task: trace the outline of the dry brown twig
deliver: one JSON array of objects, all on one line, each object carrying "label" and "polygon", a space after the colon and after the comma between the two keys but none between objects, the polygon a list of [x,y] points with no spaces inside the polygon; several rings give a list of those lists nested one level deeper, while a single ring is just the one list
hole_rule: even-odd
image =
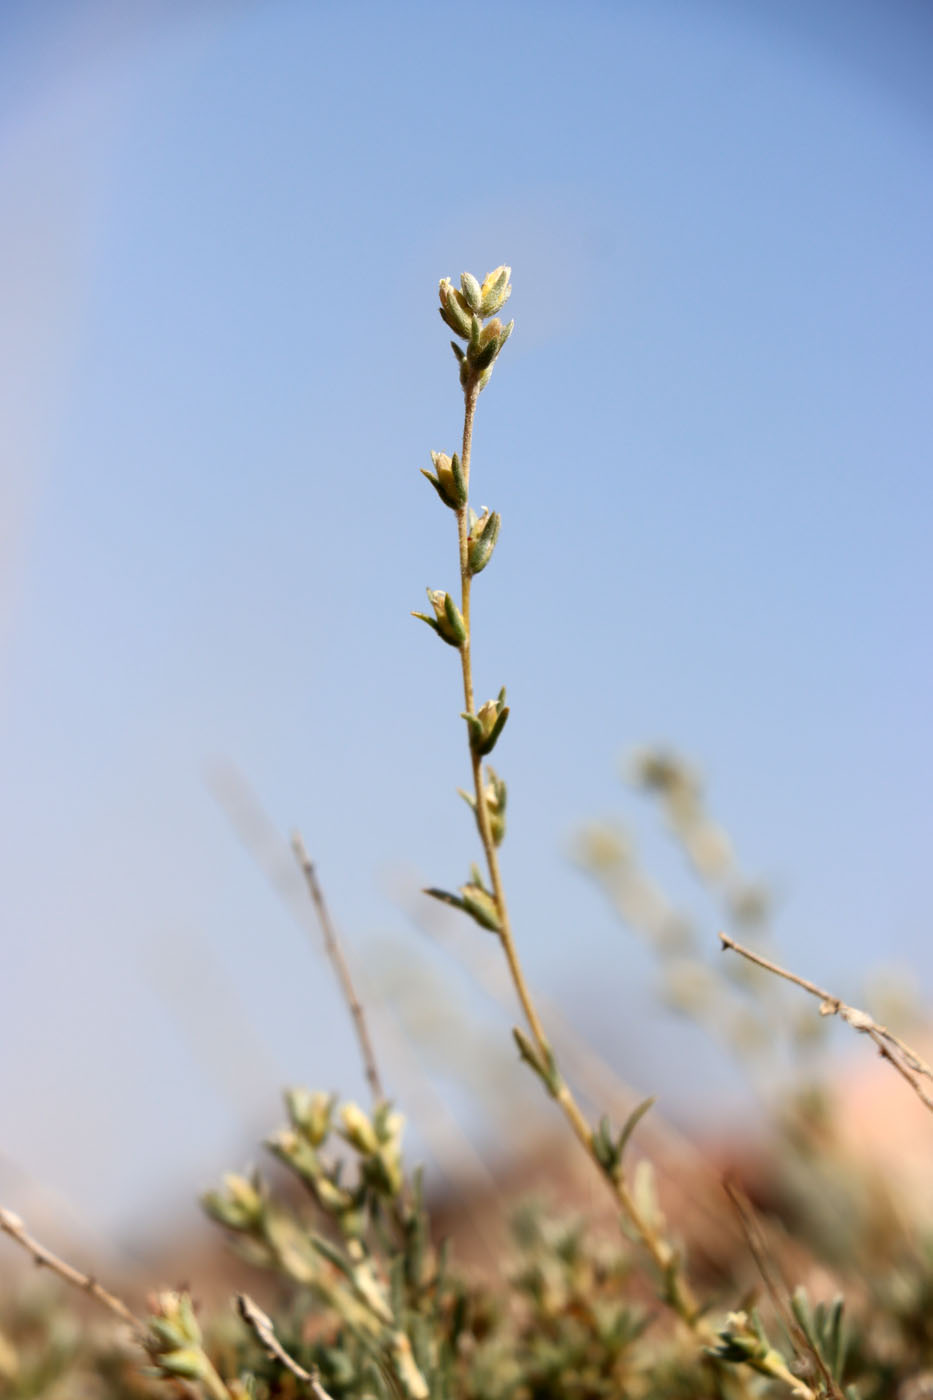
[{"label": "dry brown twig", "polygon": [[317,1400],[332,1400],[322,1383],[316,1370],[309,1372],[292,1358],[276,1337],[272,1321],[246,1293],[238,1293],[236,1299],[239,1313],[244,1322],[249,1326],[266,1352],[309,1389]]},{"label": "dry brown twig", "polygon": [[864,1011],[849,1005],[813,983],[785,969],[739,943],[724,933],[719,932],[723,949],[735,951],[751,962],[805,990],[820,1000],[820,1014],[824,1016],[837,1015],[857,1032],[865,1034],[874,1042],[879,1052],[905,1080],[928,1109],[933,1111],[933,1095],[923,1087],[921,1079],[933,1080],[933,1069],[908,1045]]},{"label": "dry brown twig", "polygon": [[[242,844],[306,933],[313,936],[315,918],[321,930],[325,948],[351,1015],[359,1044],[365,1074],[375,1105],[386,1101],[362,1005],[356,993],[348,964],[329,913],[313,863],[298,832],[292,838],[290,853],[287,843],[264,811],[247,781],[231,764],[213,765],[206,775],[207,785],[233,827]],[[295,857],[298,868],[291,862],[290,854]],[[308,893],[313,916],[308,906]]]},{"label": "dry brown twig", "polygon": [[[405,1101],[438,1167],[456,1194],[469,1203],[477,1187],[490,1200],[496,1196],[495,1180],[465,1134],[443,1098],[436,1091],[396,1017],[383,1025],[384,1059],[395,1065],[394,1078],[403,1077],[406,1084]],[[306,895],[306,886],[290,857],[288,844],[263,810],[256,795],[244,777],[231,764],[217,765],[208,773],[208,786],[244,847],[293,918],[307,935],[314,936],[313,918]],[[473,1226],[479,1236],[487,1235],[478,1212],[472,1209]],[[422,1112],[416,1111],[415,1104],[422,1104]]]},{"label": "dry brown twig", "polygon": [[103,1287],[94,1277],[83,1273],[57,1256],[28,1234],[22,1220],[12,1212],[0,1207],[0,1229],[24,1249],[32,1258],[37,1266],[47,1268],[71,1286],[84,1292],[132,1328],[137,1337],[146,1338],[146,1328],[123,1300]]},{"label": "dry brown twig", "polygon": [[300,832],[294,831],[292,838],[292,848],[302,872],[321,927],[326,953],[332,965],[351,1015],[359,1044],[366,1077],[375,1105],[386,1101],[378,1070],[363,1007],[356,992],[347,961],[338,938],[312,861],[306,849]]},{"label": "dry brown twig", "polygon": [[[353,1021],[367,1078],[375,1105],[386,1102],[368,1029],[364,1008],[357,993],[314,866],[299,831],[294,831],[291,843],[294,854],[302,871],[322,932],[325,950],[333,968]],[[494,1199],[498,1200],[498,1193],[492,1178],[468,1142],[461,1144],[461,1156],[466,1148],[466,1167],[451,1153],[442,1154],[442,1168],[453,1185],[462,1187],[469,1182],[480,1187]],[[425,1081],[433,1097],[431,1119],[449,1119],[450,1115],[443,1101],[432,1089],[429,1081]],[[485,1226],[474,1221],[474,1226],[492,1258],[492,1240]],[[437,1142],[437,1131],[431,1141]]]}]

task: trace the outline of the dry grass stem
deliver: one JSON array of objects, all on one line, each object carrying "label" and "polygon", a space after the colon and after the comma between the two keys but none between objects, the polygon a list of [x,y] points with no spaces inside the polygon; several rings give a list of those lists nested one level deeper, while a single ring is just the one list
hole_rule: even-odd
[{"label": "dry grass stem", "polygon": [[[449,1184],[467,1200],[477,1186],[488,1199],[497,1194],[494,1180],[440,1094],[436,1092],[396,1017],[393,1024],[383,1025],[384,1057],[397,1064],[406,1082],[405,1102],[437,1165]],[[208,778],[210,790],[228,818],[239,840],[304,932],[313,933],[305,891],[289,853],[286,841],[269,819],[246,780],[232,765],[215,766]]]},{"label": "dry grass stem", "polygon": [[309,1372],[292,1358],[276,1337],[272,1321],[246,1293],[239,1293],[236,1300],[239,1314],[255,1335],[266,1352],[286,1369],[319,1400],[331,1400],[330,1395],[321,1383],[319,1376],[316,1372]]},{"label": "dry grass stem", "polygon": [[928,1109],[933,1111],[933,1095],[923,1087],[921,1079],[933,1080],[933,1070],[913,1049],[865,1012],[849,1005],[820,987],[742,945],[724,933],[719,932],[723,949],[735,951],[754,964],[802,988],[820,1001],[820,1014],[824,1016],[837,1015],[857,1032],[865,1034],[874,1042],[879,1052],[905,1080]]},{"label": "dry grass stem", "polygon": [[745,1235],[749,1249],[778,1314],[791,1338],[798,1356],[808,1356],[811,1364],[819,1373],[821,1386],[819,1391],[814,1391],[806,1382],[789,1371],[782,1377],[803,1400],[818,1400],[821,1395],[827,1400],[845,1400],[845,1397],[821,1356],[797,1321],[789,1304],[790,1288],[781,1274],[780,1267],[769,1244],[754,1208],[744,1192],[734,1182],[725,1179],[723,1185]]},{"label": "dry grass stem", "polygon": [[304,877],[323,935],[325,950],[334,970],[352,1018],[360,1049],[366,1077],[370,1088],[374,1104],[385,1102],[385,1096],[378,1070],[364,1010],[354,986],[349,967],[327,907],[314,865],[307,851],[300,832],[295,831],[292,837],[292,848]]},{"label": "dry grass stem", "polygon": [[296,832],[290,846],[301,873],[296,871],[283,836],[267,816],[248,782],[234,766],[226,764],[213,766],[207,777],[209,789],[227,817],[241,843],[306,933],[313,936],[314,929],[305,894],[310,894],[312,907],[323,934],[325,949],[335,971],[356,1030],[366,1077],[375,1103],[383,1102],[385,1098],[362,1005],[358,997],[314,868],[300,834]]}]

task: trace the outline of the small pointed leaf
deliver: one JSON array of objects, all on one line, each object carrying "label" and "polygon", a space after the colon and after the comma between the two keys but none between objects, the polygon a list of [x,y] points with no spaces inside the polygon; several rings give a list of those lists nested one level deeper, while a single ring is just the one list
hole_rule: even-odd
[{"label": "small pointed leaf", "polygon": [[627,1118],[620,1133],[617,1144],[618,1157],[621,1162],[627,1145],[635,1129],[640,1121],[656,1102],[655,1097],[649,1097],[637,1105]]},{"label": "small pointed leaf", "polygon": [[424,888],[423,893],[441,902],[462,910],[464,906],[463,901],[460,897],[450,892],[434,887]]},{"label": "small pointed leaf", "polygon": [[482,289],[476,278],[468,272],[464,272],[461,276],[461,288],[464,299],[471,312],[476,313],[480,311],[483,299]]}]

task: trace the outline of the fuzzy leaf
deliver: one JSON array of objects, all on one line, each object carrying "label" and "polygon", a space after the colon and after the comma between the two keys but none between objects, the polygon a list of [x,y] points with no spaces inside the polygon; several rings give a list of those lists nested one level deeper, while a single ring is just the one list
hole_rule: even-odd
[{"label": "fuzzy leaf", "polygon": [[461,288],[464,299],[471,312],[476,313],[480,311],[483,299],[482,289],[477,279],[467,271],[461,275]]},{"label": "fuzzy leaf", "polygon": [[459,499],[459,504],[461,507],[466,504],[467,498],[467,487],[461,464],[460,458],[457,452],[454,452],[451,459],[451,470]]},{"label": "fuzzy leaf", "polygon": [[480,534],[470,541],[468,552],[468,562],[471,575],[476,575],[485,568],[492,556],[498,538],[501,522],[500,514],[494,511],[487,517]]},{"label": "fuzzy leaf", "polygon": [[459,647],[466,639],[466,627],[461,613],[450,594],[446,593],[444,603],[444,609],[454,640],[445,636],[445,640],[450,640],[451,644]]},{"label": "fuzzy leaf", "polygon": [[481,373],[490,369],[498,353],[499,347],[498,339],[493,339],[473,353],[472,340],[470,347],[470,357],[473,368],[476,372]]}]

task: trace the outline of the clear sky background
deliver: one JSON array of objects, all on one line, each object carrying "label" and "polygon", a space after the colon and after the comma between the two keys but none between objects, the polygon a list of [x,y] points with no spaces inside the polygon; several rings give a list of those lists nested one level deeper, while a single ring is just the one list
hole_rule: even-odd
[{"label": "clear sky background", "polygon": [[650,1002],[651,962],[567,859],[579,823],[614,814],[641,826],[645,863],[676,888],[680,869],[650,811],[619,783],[619,759],[636,744],[665,740],[698,762],[745,866],[780,890],[779,944],[788,962],[846,994],[879,962],[911,967],[925,996],[933,990],[929,873],[931,762],[931,429],[933,13],[907,0],[471,4],[49,0],[0,10],[0,677],[0,1119],[4,1200],[25,1210],[32,1176],[95,1230],[193,1195],[278,1121],[277,1086],[284,1081],[363,1092],[352,1039],[326,971],[235,836],[204,780],[212,764],[235,762],[280,830],[300,825],[352,946],[392,936],[396,966],[423,949],[402,907],[422,883],[459,884],[477,845],[455,788],[466,776],[455,657],[409,617],[427,586],[454,585],[453,525],[417,471],[457,442],[462,404],[435,297],[438,277],[513,265],[515,333],[480,404],[474,459],[475,497],[503,513],[495,563],[476,585],[478,690],[508,685],[514,713],[497,757],[510,786],[510,832],[504,855],[513,913],[533,978],[589,1026],[624,1074],[680,1106],[714,1101],[733,1083],[723,1062]]}]

